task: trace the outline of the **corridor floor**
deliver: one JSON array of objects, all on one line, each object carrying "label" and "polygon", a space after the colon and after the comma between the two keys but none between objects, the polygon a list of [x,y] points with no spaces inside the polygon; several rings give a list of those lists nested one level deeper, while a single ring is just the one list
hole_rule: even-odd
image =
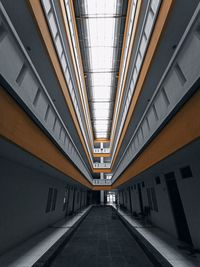
[{"label": "corridor floor", "polygon": [[124,267],[128,266],[141,267],[153,266],[146,255],[122,223],[116,216],[111,207],[93,207],[92,209],[86,218],[81,224],[70,240],[59,254],[51,265],[51,267],[101,267]]}]

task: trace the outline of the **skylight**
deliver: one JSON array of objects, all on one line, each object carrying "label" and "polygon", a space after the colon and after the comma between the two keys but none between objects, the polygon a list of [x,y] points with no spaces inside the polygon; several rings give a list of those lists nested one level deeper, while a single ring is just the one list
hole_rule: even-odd
[{"label": "skylight", "polygon": [[87,44],[89,59],[89,73],[87,76],[89,83],[92,97],[91,108],[93,115],[93,129],[96,138],[109,138],[110,122],[111,111],[113,104],[111,101],[113,79],[116,79],[116,75],[113,71],[113,59],[115,51],[115,34],[116,20],[117,0],[84,0],[85,15],[86,23],[86,35],[88,39]]},{"label": "skylight", "polygon": [[110,139],[116,95],[119,76],[120,63],[122,50],[124,33],[127,14],[128,0],[73,0],[79,40],[83,65],[86,88],[87,92],[93,131],[94,135],[94,139],[101,138]]},{"label": "skylight", "polygon": [[109,101],[111,98],[111,90],[112,90],[111,86],[94,86],[92,89],[92,96],[94,100],[95,98],[95,101]]}]

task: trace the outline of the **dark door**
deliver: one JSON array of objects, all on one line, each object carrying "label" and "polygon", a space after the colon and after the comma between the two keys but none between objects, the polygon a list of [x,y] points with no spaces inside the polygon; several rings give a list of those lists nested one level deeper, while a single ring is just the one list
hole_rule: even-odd
[{"label": "dark door", "polygon": [[133,212],[132,208],[132,204],[131,191],[131,187],[129,187],[129,196],[130,210],[131,214]]},{"label": "dark door", "polygon": [[137,186],[138,188],[138,192],[139,200],[140,210],[142,214],[143,212],[143,203],[141,189],[141,185],[139,184]]},{"label": "dark door", "polygon": [[73,200],[72,209],[72,213],[76,212],[75,211],[75,204],[76,194],[76,190],[74,187],[73,194]]},{"label": "dark door", "polygon": [[174,218],[176,226],[179,239],[188,243],[192,244],[192,242],[188,226],[185,214],[183,207],[182,200],[181,200],[175,177],[175,174],[172,172],[165,174],[165,178],[168,190],[168,192],[172,208]]},{"label": "dark door", "polygon": [[66,190],[67,195],[66,198],[66,211],[65,216],[68,216],[69,208],[70,194],[70,188],[69,186]]},{"label": "dark door", "polygon": [[125,200],[124,191],[122,191],[122,196],[123,202],[123,206],[125,209]]},{"label": "dark door", "polygon": [[82,207],[82,189],[80,192],[80,210]]}]

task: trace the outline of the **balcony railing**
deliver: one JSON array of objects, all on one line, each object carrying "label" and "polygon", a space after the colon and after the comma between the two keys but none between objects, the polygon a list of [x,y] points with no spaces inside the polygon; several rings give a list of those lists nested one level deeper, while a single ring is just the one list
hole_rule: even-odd
[{"label": "balcony railing", "polygon": [[190,22],[177,47],[153,95],[137,127],[116,168],[112,180],[113,183],[130,163],[150,140],[166,122],[170,117],[176,107],[180,105],[185,98],[197,89],[195,83],[200,77],[200,4],[199,4]]},{"label": "balcony railing", "polygon": [[94,164],[93,162],[93,168],[100,169],[110,169],[111,165],[111,163],[99,163],[95,162]]},{"label": "balcony railing", "polygon": [[96,184],[98,186],[102,186],[111,185],[111,180],[103,179],[93,179],[92,184],[93,182],[94,187]]},{"label": "balcony railing", "polygon": [[93,152],[99,154],[109,154],[110,152],[110,148],[94,148]]},{"label": "balcony railing", "polygon": [[[157,16],[159,12],[159,8],[160,6],[161,0],[149,0],[148,5],[143,23],[142,28],[136,50],[133,62],[131,65],[132,72],[130,76],[131,76],[128,86],[127,85],[128,90],[126,94],[123,94],[127,96],[126,97],[123,103],[123,107],[120,109],[124,112],[121,115],[121,116],[117,125],[117,128],[116,133],[114,139],[114,145],[112,149],[112,160],[113,160],[121,134],[129,108],[134,92],[142,65],[148,45],[149,42],[151,38],[151,34],[153,30]],[[120,86],[122,86],[123,81],[120,81]]]},{"label": "balcony railing", "polygon": [[[56,12],[54,4],[52,0],[41,0],[46,18],[50,31],[54,45],[55,46],[58,57],[65,79],[67,85],[69,89],[69,91],[74,108],[79,121],[80,126],[82,131],[91,161],[92,161],[92,157],[91,150],[89,146],[89,139],[85,125],[85,121],[83,116],[83,112],[81,108],[81,104],[80,97],[78,93],[78,86],[75,82],[74,77],[72,74],[72,64],[71,66],[68,59],[69,55],[68,56],[66,46],[65,44],[60,27],[59,21]],[[83,88],[83,83],[82,79],[80,79],[80,83]],[[89,129],[90,131],[90,135],[92,139],[91,129]],[[87,113],[87,120],[89,120],[88,115]],[[77,53],[75,48],[75,53]],[[80,71],[78,67],[79,73]],[[78,55],[75,56],[78,57]]]},{"label": "balcony railing", "polygon": [[47,91],[32,62],[23,45],[1,3],[0,4],[0,73],[2,78],[6,81],[9,86],[8,87],[16,97],[20,99],[34,119],[40,124],[59,146],[64,153],[69,157],[85,176],[88,180],[92,180],[91,174],[74,143],[65,125]]}]

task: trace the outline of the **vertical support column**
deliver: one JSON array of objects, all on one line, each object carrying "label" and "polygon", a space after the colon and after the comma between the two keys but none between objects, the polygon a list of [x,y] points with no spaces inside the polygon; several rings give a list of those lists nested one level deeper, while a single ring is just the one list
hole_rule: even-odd
[{"label": "vertical support column", "polygon": [[84,191],[84,207],[86,207],[87,203],[87,191]]},{"label": "vertical support column", "polygon": [[[103,205],[104,205],[104,190],[101,190],[100,193],[100,204]],[[104,173],[100,173],[100,179],[104,179]]]},{"label": "vertical support column", "polygon": [[80,211],[82,208],[82,202],[83,194],[82,190],[80,190]]},{"label": "vertical support column", "polygon": [[131,186],[129,186],[128,191],[129,195],[130,209],[131,215],[133,213],[132,204],[131,191]]},{"label": "vertical support column", "polygon": [[103,142],[101,142],[100,144],[100,148],[102,151],[103,147]]},{"label": "vertical support column", "polygon": [[65,217],[68,216],[69,212],[69,208],[70,204],[69,201],[70,203],[71,189],[69,185],[67,188],[67,195],[66,204],[66,208]]},{"label": "vertical support column", "polygon": [[72,210],[72,215],[75,211],[75,205],[76,193],[76,189],[74,186],[73,193],[73,197]]},{"label": "vertical support column", "polygon": [[101,205],[104,205],[104,190],[101,190],[100,193],[100,201]]},{"label": "vertical support column", "polygon": [[125,202],[125,192],[123,188],[122,193],[123,205],[124,209],[126,205]]}]

